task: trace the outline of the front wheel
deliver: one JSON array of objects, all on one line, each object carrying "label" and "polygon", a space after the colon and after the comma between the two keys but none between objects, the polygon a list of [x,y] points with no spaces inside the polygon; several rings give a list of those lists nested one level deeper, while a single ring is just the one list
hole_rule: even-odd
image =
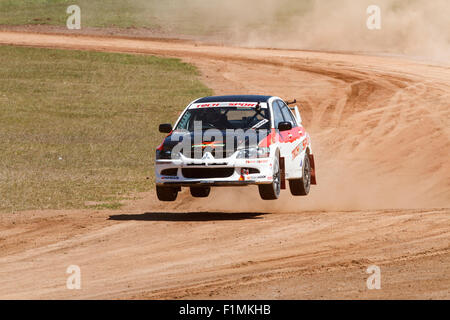
[{"label": "front wheel", "polygon": [[309,155],[305,153],[303,168],[302,178],[300,179],[289,180],[289,183],[291,194],[295,196],[305,196],[309,194],[311,181],[311,168],[310,164]]},{"label": "front wheel", "polygon": [[264,200],[275,200],[279,198],[281,185],[281,175],[279,163],[279,157],[276,157],[276,159],[273,166],[274,171],[273,174],[273,183],[269,184],[258,185],[260,197]]},{"label": "front wheel", "polygon": [[205,198],[209,196],[211,188],[209,187],[190,187],[190,192],[193,197],[201,198]]},{"label": "front wheel", "polygon": [[175,201],[177,197],[178,193],[178,189],[176,188],[170,187],[156,186],[156,190],[157,196],[160,201]]}]

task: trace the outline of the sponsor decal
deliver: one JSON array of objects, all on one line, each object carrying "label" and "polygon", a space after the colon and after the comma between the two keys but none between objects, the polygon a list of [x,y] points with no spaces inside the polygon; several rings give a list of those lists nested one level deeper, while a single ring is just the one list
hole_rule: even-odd
[{"label": "sponsor decal", "polygon": [[302,143],[301,143],[295,147],[292,152],[292,159],[294,160],[300,153],[301,152],[300,149],[302,147]]},{"label": "sponsor decal", "polygon": [[307,148],[308,144],[308,137],[307,137],[294,148],[292,152],[292,159],[294,159]]},{"label": "sponsor decal", "polygon": [[246,160],[246,164],[260,164],[269,162],[270,161],[266,159],[264,160]]},{"label": "sponsor decal", "polygon": [[270,121],[268,119],[264,119],[262,120],[252,127],[252,129],[256,129],[260,127]]},{"label": "sponsor decal", "polygon": [[[258,104],[259,103],[249,102],[215,102],[213,103],[197,103],[193,104],[188,108],[191,109],[207,108],[224,107],[234,107],[251,108],[255,108]],[[265,103],[260,103],[260,107],[263,108],[267,108],[267,104]]]},{"label": "sponsor decal", "polygon": [[162,176],[161,179],[164,180],[177,180],[180,178],[176,176]]}]

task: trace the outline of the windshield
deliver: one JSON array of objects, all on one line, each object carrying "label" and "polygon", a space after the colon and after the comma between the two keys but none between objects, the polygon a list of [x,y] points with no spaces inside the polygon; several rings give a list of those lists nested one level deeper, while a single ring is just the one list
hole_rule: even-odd
[{"label": "windshield", "polygon": [[204,130],[209,129],[217,129],[221,130],[232,129],[270,129],[270,114],[268,108],[225,107],[215,107],[213,108],[204,108],[188,109],[183,116],[177,125],[176,130],[183,130],[194,131],[194,122],[198,122],[195,126],[200,127]]}]

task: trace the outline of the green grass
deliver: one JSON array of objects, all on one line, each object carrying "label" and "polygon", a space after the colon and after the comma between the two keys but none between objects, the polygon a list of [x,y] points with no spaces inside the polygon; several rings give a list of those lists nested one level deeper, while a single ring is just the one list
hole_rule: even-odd
[{"label": "green grass", "polygon": [[41,24],[46,25],[56,25],[65,26],[68,15],[65,11],[69,5],[76,4],[80,6],[81,10],[82,26],[101,27],[107,26],[128,27],[136,25],[151,27],[156,27],[150,18],[145,24],[144,18],[148,13],[143,12],[137,2],[132,0],[113,0],[99,1],[81,0],[77,1],[65,0],[0,0],[0,24],[9,25]]},{"label": "green grass", "polygon": [[135,192],[150,190],[153,185],[154,150],[164,136],[157,131],[157,125],[162,122],[173,122],[187,103],[197,97],[212,94],[198,79],[198,72],[194,67],[179,60],[140,55],[135,55],[40,49],[0,46],[0,128],[0,211],[9,211],[44,208],[83,208],[86,201],[105,203],[99,207],[116,208],[119,200]]},{"label": "green grass", "polygon": [[70,2],[66,0],[0,0],[0,24],[14,25],[35,24],[64,25],[67,18],[66,9]]}]

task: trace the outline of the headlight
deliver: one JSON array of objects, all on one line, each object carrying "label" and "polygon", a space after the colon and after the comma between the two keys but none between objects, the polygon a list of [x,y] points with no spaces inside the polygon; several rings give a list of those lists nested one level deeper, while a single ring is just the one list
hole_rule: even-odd
[{"label": "headlight", "polygon": [[243,149],[239,150],[237,157],[239,159],[243,159],[262,158],[266,158],[270,156],[270,150],[267,146],[263,148],[255,148]]},{"label": "headlight", "polygon": [[162,149],[164,150],[157,150],[156,153],[156,160],[164,159],[167,160],[174,159],[172,160],[180,159],[180,154],[179,152],[175,153],[172,153],[172,150],[166,150]]}]

